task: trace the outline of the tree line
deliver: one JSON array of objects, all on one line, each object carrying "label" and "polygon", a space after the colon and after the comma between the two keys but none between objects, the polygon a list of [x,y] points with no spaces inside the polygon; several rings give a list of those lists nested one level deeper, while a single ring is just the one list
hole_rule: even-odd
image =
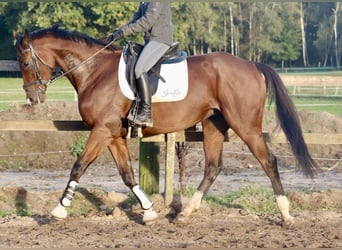
[{"label": "tree line", "polygon": [[[246,59],[266,63],[275,67],[323,67],[327,66],[340,67],[342,50],[342,35],[341,2],[261,2],[250,1],[246,2],[172,2],[172,7],[174,30],[174,40],[180,42],[182,49],[187,51],[189,55],[193,55],[218,51],[225,51]],[[97,39],[106,36],[116,28],[128,21],[137,8],[138,2],[85,2],[0,2],[0,30],[1,44],[0,59],[16,59],[13,44],[12,29],[22,32],[26,29],[31,31],[48,27],[56,23],[60,23],[66,28],[83,32]],[[128,39],[142,42],[142,35],[137,35]]]}]

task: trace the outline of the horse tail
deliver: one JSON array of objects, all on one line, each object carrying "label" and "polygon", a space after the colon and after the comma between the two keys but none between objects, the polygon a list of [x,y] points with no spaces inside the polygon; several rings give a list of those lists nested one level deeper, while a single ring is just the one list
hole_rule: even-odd
[{"label": "horse tail", "polygon": [[279,123],[285,134],[287,139],[290,144],[292,151],[296,159],[297,167],[300,167],[304,175],[313,178],[316,173],[315,169],[320,169],[316,163],[312,158],[309,152],[303,136],[302,129],[300,124],[299,117],[296,111],[293,103],[288,94],[288,92],[282,80],[278,74],[270,67],[264,64],[258,63],[254,63],[260,72],[264,75],[267,87],[267,93],[269,106],[274,100],[276,105],[276,113]]}]

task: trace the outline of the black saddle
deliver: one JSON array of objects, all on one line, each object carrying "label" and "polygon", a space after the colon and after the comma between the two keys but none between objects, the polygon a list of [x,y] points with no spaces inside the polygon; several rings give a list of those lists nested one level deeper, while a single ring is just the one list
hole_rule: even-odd
[{"label": "black saddle", "polygon": [[[168,64],[177,63],[182,61],[186,59],[187,55],[185,51],[179,51],[179,42],[175,42],[166,52],[163,56],[151,69],[147,74],[149,79],[147,80],[149,81],[152,95],[156,92],[158,85],[159,79],[165,82],[165,80],[160,74],[161,64]],[[131,86],[134,93],[136,94],[136,80],[135,76],[134,71],[135,66],[141,52],[144,47],[144,45],[131,41],[127,41],[123,49],[123,57],[126,64],[126,69],[125,73],[127,81]]]}]

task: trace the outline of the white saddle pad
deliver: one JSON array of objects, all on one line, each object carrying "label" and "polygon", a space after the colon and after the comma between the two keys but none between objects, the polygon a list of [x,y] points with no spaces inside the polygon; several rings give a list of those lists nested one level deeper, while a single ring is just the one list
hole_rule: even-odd
[{"label": "white saddle pad", "polygon": [[[165,84],[163,81],[159,80],[158,87],[156,93],[152,97],[152,102],[168,102],[179,101],[185,98],[187,94],[188,90],[188,76],[187,61],[185,60],[179,63],[167,64],[162,64],[160,75],[166,80]],[[125,76],[125,72],[126,66],[122,54],[121,56],[119,66],[119,70],[118,75],[120,88],[123,94],[129,99],[134,100],[135,98],[134,94]]]}]

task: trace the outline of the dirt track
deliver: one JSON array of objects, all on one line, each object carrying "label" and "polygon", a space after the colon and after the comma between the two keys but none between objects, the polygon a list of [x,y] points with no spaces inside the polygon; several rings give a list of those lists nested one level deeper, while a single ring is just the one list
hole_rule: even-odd
[{"label": "dirt track", "polygon": [[[187,224],[174,224],[172,221],[180,207],[164,208],[161,195],[154,196],[155,208],[159,213],[159,219],[152,225],[141,225],[141,210],[136,205],[129,209],[122,202],[127,198],[125,194],[101,190],[95,185],[93,189],[83,188],[78,192],[73,204],[74,208],[80,210],[85,206],[96,204],[100,209],[85,213],[85,216],[73,216],[65,220],[57,221],[49,216],[49,212],[55,205],[62,191],[59,186],[42,184],[37,176],[33,183],[20,182],[20,178],[13,182],[5,185],[0,184],[0,211],[15,211],[18,215],[29,211],[29,216],[8,216],[0,218],[0,248],[19,247],[132,247],[158,248],[167,247],[313,247],[342,247],[342,190],[340,186],[335,190],[329,184],[329,178],[325,189],[320,182],[320,191],[315,188],[319,186],[312,185],[309,193],[303,191],[308,191],[306,182],[301,183],[301,188],[292,184],[291,178],[285,181],[285,187],[292,187],[289,196],[291,203],[302,204],[304,208],[299,212],[294,210],[292,214],[296,220],[295,226],[288,228],[282,228],[280,214],[257,214],[242,208],[211,208],[205,204],[193,215]],[[29,152],[68,150],[68,146],[77,136],[70,134],[65,134],[61,137],[55,134],[3,133],[0,139],[2,154]],[[39,155],[15,158],[1,159],[1,170],[3,174],[13,171],[13,166],[17,166],[16,173],[20,176],[21,170],[28,174],[35,170],[52,172],[69,170],[74,158],[70,155],[61,157],[59,154],[48,156]],[[1,115],[2,119],[68,119],[78,119],[77,108],[59,103],[25,111],[18,107]],[[312,131],[342,133],[341,119],[327,114],[315,115],[311,113],[303,113],[304,121],[303,128]],[[243,176],[237,182],[248,182],[248,174],[256,173],[253,169],[257,164],[251,157],[226,154],[224,162],[234,165],[224,169],[222,175],[227,176],[237,175]],[[342,155],[341,145],[337,146],[309,147],[316,157],[341,159]],[[201,159],[203,155],[199,150],[189,153],[188,163],[194,167],[186,173],[186,178],[190,179],[197,173],[201,173],[203,164]],[[320,165],[324,167],[324,173],[334,173],[336,184],[341,175],[342,168],[339,162],[320,161]],[[293,163],[290,158],[280,159],[281,171],[286,177],[286,172],[293,171]],[[288,154],[287,148],[280,145],[273,147],[277,154]],[[246,151],[246,148],[240,145],[231,145],[230,150]],[[96,164],[101,165],[110,162],[105,154]],[[133,160],[137,158],[137,148],[131,148]],[[326,211],[324,207],[336,207],[338,212]],[[214,188],[220,189],[224,183],[219,181]],[[120,181],[114,170],[111,178]],[[98,180],[95,173],[89,180],[93,178],[94,184]],[[298,180],[303,177],[299,173]],[[26,187],[20,189],[21,184]],[[318,211],[313,213],[311,209]]]},{"label": "dirt track", "polygon": [[[290,228],[282,228],[279,214],[259,214],[251,213],[243,209],[221,208],[210,208],[204,204],[191,218],[188,224],[175,224],[171,222],[175,215],[174,210],[163,208],[162,196],[154,196],[155,207],[159,214],[159,219],[153,225],[141,225],[141,210],[136,206],[130,209],[117,206],[112,213],[107,211],[89,213],[85,216],[71,217],[65,220],[55,220],[46,214],[27,217],[11,216],[0,219],[0,247],[42,247],[46,248],[55,247],[136,247],[152,248],[175,247],[179,248],[188,247],[270,247],[274,248],[289,247],[308,247],[312,248],[329,247],[342,247],[342,213],[327,212],[311,212],[305,211],[292,213],[296,220],[296,225]],[[338,197],[337,202],[341,205],[342,192],[337,190],[317,196],[317,194],[305,196],[299,193],[293,193],[291,199],[297,199],[303,203],[315,201],[315,197]],[[49,194],[38,197],[33,194],[28,194],[28,200],[37,199],[37,203],[48,204],[55,198],[58,192],[50,192]],[[74,206],[81,206],[86,200],[79,199]],[[112,193],[111,201],[119,197]],[[325,203],[329,200],[325,198]]]}]

